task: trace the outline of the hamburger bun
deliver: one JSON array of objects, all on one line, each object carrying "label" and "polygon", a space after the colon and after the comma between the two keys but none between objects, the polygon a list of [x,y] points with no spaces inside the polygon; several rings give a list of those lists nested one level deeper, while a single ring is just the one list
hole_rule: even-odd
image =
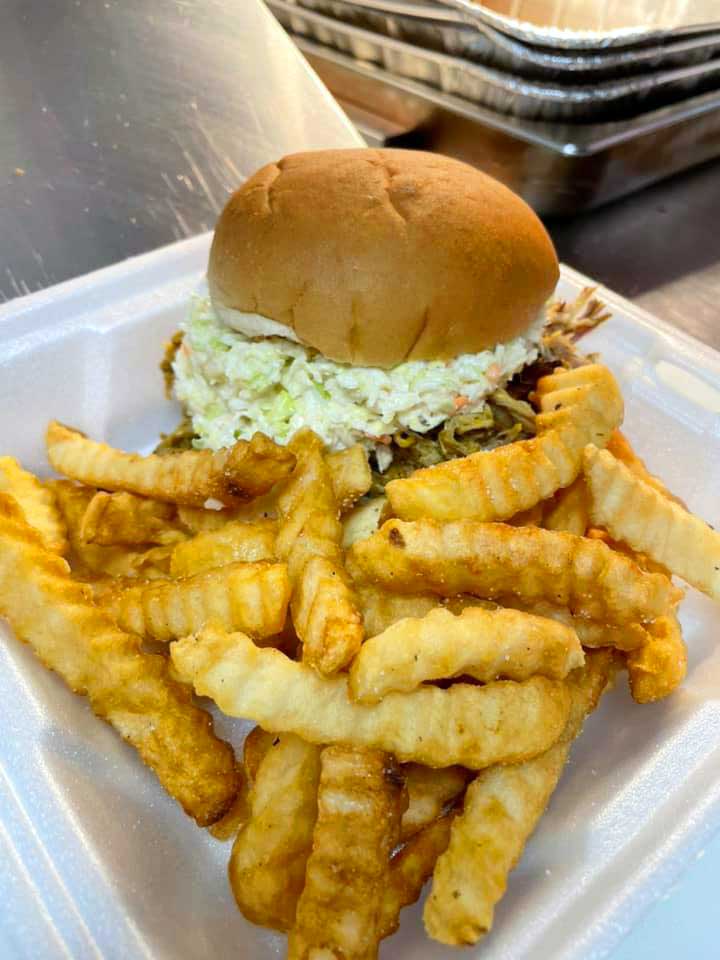
[{"label": "hamburger bun", "polygon": [[210,293],[216,311],[229,325],[242,327],[241,314],[257,314],[274,322],[265,332],[283,333],[337,361],[388,368],[406,360],[450,359],[460,354],[479,352],[522,334],[532,324],[558,281],[558,262],[552,243],[532,208],[502,184],[462,162],[427,152],[358,149],[309,152],[292,155],[260,169],[230,198],[218,221],[207,270]]}]

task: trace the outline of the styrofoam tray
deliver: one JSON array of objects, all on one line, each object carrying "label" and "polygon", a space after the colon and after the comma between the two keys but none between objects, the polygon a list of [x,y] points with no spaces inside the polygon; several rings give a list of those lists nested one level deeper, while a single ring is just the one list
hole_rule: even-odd
[{"label": "styrofoam tray", "polygon": [[[247,924],[235,909],[225,875],[230,845],[216,842],[184,816],[120,739],[0,627],[0,941],[0,957],[53,959],[57,957],[180,960],[209,957],[262,958],[283,955],[284,939]],[[631,703],[622,681],[589,722],[547,813],[512,878],[491,936],[470,955],[495,960],[589,960],[605,956],[646,906],[657,899],[720,824],[720,612],[694,592],[683,604],[682,618],[691,652],[688,682],[670,701],[642,708]],[[210,238],[205,235],[0,307],[0,452],[14,454],[33,470],[46,472],[42,438],[46,421],[54,416],[120,446],[148,448],[178,414],[164,396],[158,365],[164,339],[177,327],[189,293],[203,273]],[[627,404],[626,429],[639,450],[677,493],[712,524],[720,523],[716,484],[720,471],[720,356],[604,290],[614,318],[585,341],[600,352],[622,382]],[[380,956],[423,960],[456,955],[424,938],[418,907],[405,911],[400,933],[383,945]],[[565,267],[558,293],[570,298],[588,281]],[[239,745],[245,726],[221,717],[218,726]]]}]

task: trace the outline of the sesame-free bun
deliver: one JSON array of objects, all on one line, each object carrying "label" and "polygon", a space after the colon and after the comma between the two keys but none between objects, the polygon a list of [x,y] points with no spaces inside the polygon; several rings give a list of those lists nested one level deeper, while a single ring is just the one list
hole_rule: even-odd
[{"label": "sesame-free bun", "polygon": [[208,266],[208,285],[216,311],[229,324],[243,328],[238,313],[258,314],[294,331],[296,339],[336,361],[386,367],[408,360],[446,359],[491,348],[524,332],[533,322],[558,280],[558,264],[553,245],[539,219],[525,202],[500,183],[462,162],[431,153],[396,150],[351,149],[297,153],[260,169],[230,198],[217,223]]}]

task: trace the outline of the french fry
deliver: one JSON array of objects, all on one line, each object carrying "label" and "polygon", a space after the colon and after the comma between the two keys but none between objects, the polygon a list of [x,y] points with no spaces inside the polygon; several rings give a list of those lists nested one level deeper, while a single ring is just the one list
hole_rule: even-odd
[{"label": "french fry", "polygon": [[22,468],[18,462],[11,457],[3,456],[0,460],[0,493],[12,495],[21,508],[28,524],[39,533],[46,548],[51,552],[64,556],[68,551],[69,547],[66,527],[52,491],[43,485],[37,477]]},{"label": "french fry", "polygon": [[616,428],[611,435],[605,448],[617,459],[623,463],[631,472],[654,488],[664,496],[672,500],[684,509],[687,509],[685,502],[670,492],[663,482],[649,471],[644,461],[638,456],[627,438],[620,430]]},{"label": "french fry", "polygon": [[320,771],[320,749],[291,734],[284,734],[272,739],[258,766],[250,794],[250,817],[235,839],[228,869],[229,880],[239,909],[249,921],[279,930],[289,930],[294,923],[297,903],[305,882],[306,864],[311,851],[313,831],[317,815],[317,794]]},{"label": "french fry", "polygon": [[125,492],[109,493],[98,490],[90,501],[80,524],[79,537],[85,543],[92,543],[104,546],[149,544],[164,545],[184,540],[186,535],[179,526],[175,505]]},{"label": "french fry", "polygon": [[269,733],[256,725],[248,734],[243,745],[243,765],[248,782],[252,785],[255,781],[260,764],[270,748],[278,738],[276,734]]},{"label": "french fry", "polygon": [[401,772],[406,784],[408,795],[408,806],[402,817],[400,838],[403,843],[427,827],[440,816],[448,803],[457,799],[464,790],[471,776],[471,772],[461,766],[454,766],[435,769],[412,763],[401,766]]},{"label": "french fry", "polygon": [[441,598],[431,594],[422,593],[414,594],[395,594],[358,579],[353,575],[355,590],[363,617],[367,636],[372,637],[381,633],[400,620],[409,617],[423,617],[442,602]]},{"label": "french fry", "polygon": [[523,604],[513,599],[509,605],[541,617],[549,618],[565,624],[574,630],[582,646],[590,649],[611,647],[621,651],[636,650],[650,641],[650,635],[648,628],[639,623],[629,623],[621,625],[611,625],[577,616],[573,616],[568,609],[541,601],[529,604]]},{"label": "french fry", "polygon": [[[277,518],[277,488],[235,508],[221,510],[205,509],[201,507],[178,506],[178,517],[183,527],[192,534],[206,533],[221,529],[228,522],[240,521],[249,523]],[[325,459],[329,471],[335,499],[342,512],[351,508],[355,502],[369,490],[372,478],[364,449],[360,445],[328,454]]]},{"label": "french fry", "polygon": [[275,559],[275,544],[277,525],[272,519],[253,522],[231,521],[217,530],[199,534],[176,545],[170,560],[170,573],[173,578],[187,577],[239,561],[248,562],[269,561]]},{"label": "french fry", "polygon": [[215,532],[225,527],[228,523],[235,522],[252,523],[275,519],[277,515],[277,492],[275,487],[268,492],[240,506],[218,509],[177,505],[178,521],[187,534],[194,535]]},{"label": "french fry", "polygon": [[181,678],[193,684],[197,694],[211,697],[226,715],[247,718],[274,732],[292,732],[315,744],[349,744],[384,750],[402,760],[413,760],[429,766],[445,767],[456,763],[476,770],[495,763],[509,763],[532,756],[548,748],[562,732],[569,708],[569,693],[564,683],[537,676],[523,683],[499,682],[482,686],[456,684],[445,690],[428,685],[408,694],[390,694],[377,704],[365,707],[349,701],[346,675],[321,676],[305,664],[292,661],[274,649],[260,649],[241,633],[227,634],[211,625],[193,637],[187,637],[171,646],[171,656]]},{"label": "french fry", "polygon": [[585,667],[577,672],[569,683],[572,693],[572,707],[566,728],[560,741],[543,754],[521,764],[494,767],[479,774],[467,789],[462,813],[453,820],[448,848],[436,862],[432,888],[424,909],[425,928],[431,938],[450,945],[474,944],[490,930],[496,905],[506,890],[508,874],[517,863],[560,778],[572,741],[579,732],[586,715],[594,709],[612,674],[613,658],[609,651],[599,651],[589,655]]},{"label": "french fry", "polygon": [[239,562],[181,580],[156,580],[131,586],[121,583],[117,591],[112,591],[99,598],[104,608],[122,629],[160,641],[167,641],[193,633],[210,620],[216,620],[228,630],[244,630],[259,640],[280,633],[285,622],[290,590],[285,565],[264,563],[250,564]]},{"label": "french fry", "polygon": [[424,827],[410,838],[406,844],[391,858],[387,885],[381,908],[379,927],[381,939],[388,937],[398,930],[401,909],[417,901],[425,883],[432,874],[439,856],[446,850],[449,842],[454,811],[449,811]]},{"label": "french fry", "polygon": [[377,956],[382,903],[388,879],[390,855],[398,840],[402,800],[402,782],[383,753],[356,748],[332,746],[322,750],[317,820],[313,834],[312,852],[307,862],[305,886],[298,902],[295,923],[288,940],[288,960],[308,960],[318,956],[341,957],[345,960],[369,960]]},{"label": "french fry", "polygon": [[297,459],[296,469],[277,498],[281,522],[276,542],[277,556],[287,560],[292,589],[291,607],[294,626],[303,644],[302,658],[323,674],[331,674],[346,666],[360,647],[363,637],[363,622],[344,567],[341,547],[342,533],[338,507],[319,438],[309,430],[302,430],[294,438],[289,445]]},{"label": "french fry", "polygon": [[343,518],[343,529],[342,546],[345,550],[356,541],[367,537],[377,530],[380,518],[388,500],[384,497],[375,497],[357,505],[347,512]]},{"label": "french fry", "polygon": [[550,530],[563,531],[579,536],[584,536],[589,525],[588,494],[584,478],[581,476],[569,486],[557,492],[553,498],[544,509],[542,526]]},{"label": "french fry", "polygon": [[56,471],[72,479],[110,491],[122,490],[160,500],[192,506],[202,506],[209,499],[231,506],[251,499],[265,492],[290,473],[295,459],[289,451],[278,446],[262,434],[256,433],[250,442],[239,441],[232,447],[215,452],[207,450],[190,450],[163,456],[152,454],[146,457],[116,450],[103,443],[92,441],[80,432],[53,421],[47,429],[48,460]]},{"label": "french fry", "polygon": [[492,599],[508,597],[531,603],[541,600],[568,607],[574,614],[609,623],[648,622],[665,613],[682,595],[666,576],[643,572],[632,560],[611,550],[602,542],[533,527],[518,528],[503,524],[486,524],[469,521],[441,524],[429,520],[412,522],[390,520],[371,538],[355,543],[348,554],[354,570],[371,583],[403,594],[428,590],[443,596],[471,593]]},{"label": "french fry", "polygon": [[241,772],[239,772],[240,787],[232,806],[223,817],[208,827],[208,832],[219,841],[224,842],[234,838],[250,817],[249,798],[249,787]]},{"label": "french fry", "polygon": [[649,625],[650,638],[649,643],[627,654],[627,665],[630,690],[634,700],[639,703],[649,703],[667,697],[678,687],[685,677],[687,670],[687,650],[683,639],[680,625],[674,613],[660,618]]},{"label": "french fry", "polygon": [[582,665],[584,658],[580,643],[573,629],[556,621],[515,610],[500,608],[490,611],[477,607],[466,607],[458,616],[441,607],[430,611],[425,617],[405,619],[365,642],[351,665],[349,676],[349,693],[357,703],[376,703],[391,691],[410,692],[426,681],[466,675],[484,682],[502,679],[521,681],[537,675],[561,680],[572,670]]},{"label": "french fry", "polygon": [[334,497],[341,512],[345,512],[349,509],[363,496],[368,492],[372,484],[372,475],[365,450],[360,444],[346,449],[326,454],[325,459],[332,483]]},{"label": "french fry", "polygon": [[102,546],[84,543],[81,536],[82,522],[88,506],[96,492],[93,488],[81,486],[66,480],[51,480],[46,484],[55,497],[67,530],[71,548],[68,558],[75,575],[90,578],[105,576],[152,579],[168,575],[172,547],[167,546],[155,547],[150,549],[136,550],[119,546]]},{"label": "french fry", "polygon": [[602,447],[623,418],[623,401],[615,379],[607,368],[596,364],[569,370],[560,369],[538,381],[537,389],[540,411],[536,419],[537,437],[513,443],[487,452],[480,452],[417,471],[410,478],[391,481],[385,489],[395,515],[406,520],[429,518],[440,520],[474,519],[487,521],[502,520],[529,509],[573,482],[581,471],[583,447],[591,441]]},{"label": "french fry", "polygon": [[166,658],[141,652],[138,639],[120,631],[103,611],[93,605],[85,585],[72,581],[66,561],[45,549],[39,535],[25,522],[22,512],[12,498],[0,493],[0,615],[7,618],[18,639],[29,644],[43,664],[57,673],[75,693],[87,696],[95,713],[110,723],[122,737],[134,747],[165,788],[200,825],[209,825],[222,817],[233,804],[240,784],[231,747],[215,736],[210,715],[193,705],[189,691],[169,678]]},{"label": "french fry", "polygon": [[702,520],[691,514],[633,473],[609,453],[588,445],[585,454],[584,468],[590,494],[590,511],[593,522],[607,529],[612,537],[629,545],[633,550],[643,554],[716,600],[720,600],[720,535]]}]

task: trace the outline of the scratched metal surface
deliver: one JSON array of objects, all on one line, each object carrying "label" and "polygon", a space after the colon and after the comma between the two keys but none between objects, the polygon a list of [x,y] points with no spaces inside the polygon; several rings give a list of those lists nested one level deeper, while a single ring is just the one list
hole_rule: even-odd
[{"label": "scratched metal surface", "polygon": [[259,0],[0,0],[0,302],[209,229],[233,187],[262,163],[292,150],[360,144],[358,135]]}]

